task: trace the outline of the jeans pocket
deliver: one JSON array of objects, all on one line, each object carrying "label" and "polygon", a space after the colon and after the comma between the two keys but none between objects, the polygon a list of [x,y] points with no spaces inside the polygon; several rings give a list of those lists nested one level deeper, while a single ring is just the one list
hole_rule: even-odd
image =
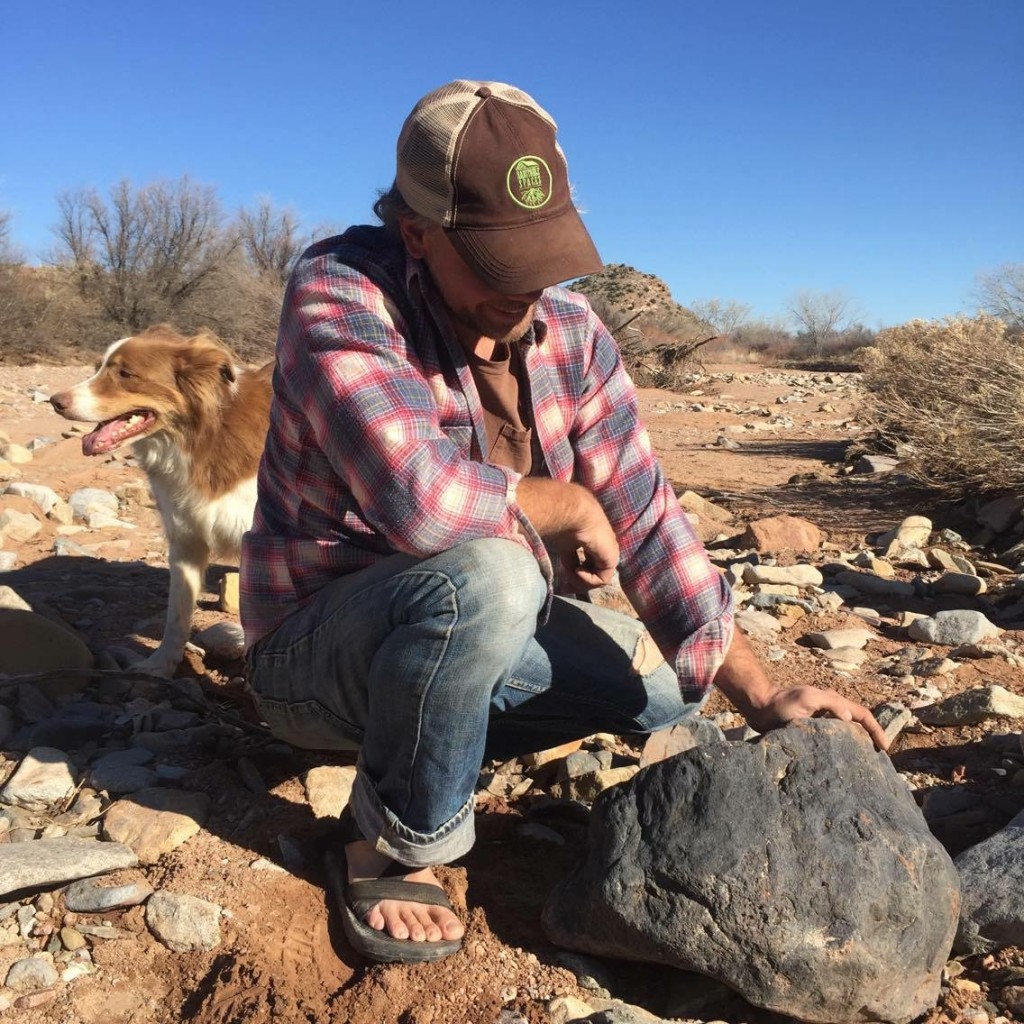
[{"label": "jeans pocket", "polygon": [[358,750],[362,744],[362,732],[341,719],[316,700],[290,702],[265,698],[253,693],[255,704],[260,717],[268,726],[274,737],[296,747],[314,750]]}]

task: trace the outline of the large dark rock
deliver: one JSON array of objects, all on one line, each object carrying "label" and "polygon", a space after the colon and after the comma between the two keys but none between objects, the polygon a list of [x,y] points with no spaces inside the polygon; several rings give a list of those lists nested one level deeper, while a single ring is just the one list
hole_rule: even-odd
[{"label": "large dark rock", "polygon": [[549,937],[558,945],[592,954],[649,961],[700,972],[723,981],[756,1005],[815,1022],[909,1021],[934,1005],[959,915],[958,875],[886,756],[875,751],[862,728],[826,718],[795,723],[746,744],[707,744],[644,769],[632,781],[604,792],[593,807],[587,863],[553,891],[542,917]]},{"label": "large dark rock", "polygon": [[960,925],[956,939],[956,951],[966,954],[986,953],[1003,946],[1024,946],[1024,811],[994,835],[960,854],[955,863],[960,875],[963,898]]}]

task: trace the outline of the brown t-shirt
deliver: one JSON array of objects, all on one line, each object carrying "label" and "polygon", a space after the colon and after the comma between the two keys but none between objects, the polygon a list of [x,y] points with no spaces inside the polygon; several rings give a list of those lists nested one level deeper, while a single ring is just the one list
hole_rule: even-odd
[{"label": "brown t-shirt", "polygon": [[518,344],[499,343],[496,347],[491,359],[484,359],[471,352],[467,353],[469,365],[480,396],[484,415],[486,435],[485,461],[508,467],[525,476],[530,474],[533,462],[531,448],[532,433],[527,389],[522,384],[524,370]]}]

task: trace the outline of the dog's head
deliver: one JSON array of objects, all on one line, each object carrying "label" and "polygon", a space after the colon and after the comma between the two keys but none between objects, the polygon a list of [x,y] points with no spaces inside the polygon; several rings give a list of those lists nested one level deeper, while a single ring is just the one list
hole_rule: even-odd
[{"label": "dog's head", "polygon": [[112,343],[100,360],[92,377],[67,390],[49,398],[55,410],[66,419],[97,422],[97,428],[83,436],[82,447],[86,456],[112,452],[126,442],[137,442],[162,430],[182,436],[196,433],[230,397],[236,387],[237,371],[230,352],[213,334],[204,331],[188,339],[167,325],[156,325],[141,334]]}]

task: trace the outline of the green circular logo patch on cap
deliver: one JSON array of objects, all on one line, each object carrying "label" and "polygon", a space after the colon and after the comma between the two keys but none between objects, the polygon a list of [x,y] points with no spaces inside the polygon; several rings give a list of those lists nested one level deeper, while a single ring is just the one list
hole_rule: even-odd
[{"label": "green circular logo patch on cap", "polygon": [[552,176],[548,165],[544,159],[538,156],[528,155],[516,159],[510,167],[507,174],[507,190],[512,199],[522,207],[532,210],[541,208],[550,200],[552,192]]}]

